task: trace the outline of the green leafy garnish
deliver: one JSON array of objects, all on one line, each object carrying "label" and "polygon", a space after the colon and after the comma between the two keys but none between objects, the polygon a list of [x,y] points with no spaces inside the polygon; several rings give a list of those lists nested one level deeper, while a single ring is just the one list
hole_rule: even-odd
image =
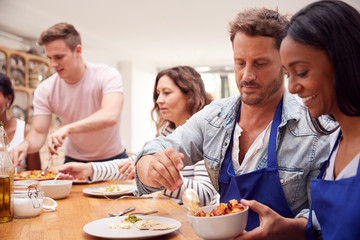
[{"label": "green leafy garnish", "polygon": [[123,220],[123,221],[128,222],[134,223],[143,219],[138,218],[134,215],[129,215],[128,217]]}]

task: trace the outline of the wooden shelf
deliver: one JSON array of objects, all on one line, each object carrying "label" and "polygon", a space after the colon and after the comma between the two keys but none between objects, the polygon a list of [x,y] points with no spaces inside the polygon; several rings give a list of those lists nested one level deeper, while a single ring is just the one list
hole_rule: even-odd
[{"label": "wooden shelf", "polygon": [[6,48],[0,46],[0,72],[9,76],[12,82],[15,94],[15,99],[12,107],[9,112],[15,117],[22,119],[29,123],[31,122],[32,114],[32,104],[33,94],[37,86],[51,74],[51,68],[48,59],[43,57],[19,51]]}]

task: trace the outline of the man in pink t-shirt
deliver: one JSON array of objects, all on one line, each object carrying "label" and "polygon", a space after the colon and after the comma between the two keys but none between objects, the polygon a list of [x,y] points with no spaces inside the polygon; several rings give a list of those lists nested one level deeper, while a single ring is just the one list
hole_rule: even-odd
[{"label": "man in pink t-shirt", "polygon": [[[38,43],[43,46],[52,66],[57,72],[41,83],[34,93],[34,114],[30,131],[22,144],[12,150],[11,155],[16,166],[27,153],[36,152],[45,144],[46,138],[50,154],[58,154],[56,149],[65,143],[65,162],[74,161],[86,162],[91,161],[105,161],[113,159],[127,157],[123,141],[120,135],[120,116],[123,105],[123,86],[121,77],[118,71],[105,65],[99,64],[85,63],[81,57],[82,49],[80,35],[72,25],[67,23],[58,23],[42,33]],[[52,113],[60,118],[63,126],[47,137],[52,119]]]}]

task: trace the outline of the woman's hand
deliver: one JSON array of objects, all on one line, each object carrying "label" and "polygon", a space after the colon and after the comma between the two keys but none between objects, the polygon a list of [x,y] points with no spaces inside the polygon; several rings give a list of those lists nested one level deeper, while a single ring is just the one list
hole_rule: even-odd
[{"label": "woman's hand", "polygon": [[130,180],[133,180],[135,177],[135,165],[134,167],[135,161],[133,160],[129,160],[119,164],[118,167],[120,173],[125,177]]},{"label": "woman's hand", "polygon": [[64,174],[63,177],[66,177],[70,179],[80,179],[84,177],[92,177],[93,175],[93,169],[91,163],[84,163],[70,162],[60,166],[57,170],[57,172],[61,172]]},{"label": "woman's hand", "polygon": [[303,218],[295,218],[297,219],[283,217],[276,212],[270,208],[254,200],[248,200],[242,199],[241,202],[244,206],[247,206],[252,210],[259,214],[260,226],[248,232],[244,231],[236,240],[259,239],[274,239],[278,240],[283,239],[305,239],[305,234],[307,219]]}]

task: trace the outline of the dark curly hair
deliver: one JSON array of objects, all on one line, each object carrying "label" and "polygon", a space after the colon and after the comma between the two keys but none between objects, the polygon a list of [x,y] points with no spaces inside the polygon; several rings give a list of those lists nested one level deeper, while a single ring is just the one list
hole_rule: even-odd
[{"label": "dark curly hair", "polygon": [[14,97],[14,92],[11,81],[9,77],[5,75],[0,73],[0,91],[3,95],[5,97],[11,96],[11,98],[10,105],[7,107],[10,107],[13,103],[15,96]]}]

